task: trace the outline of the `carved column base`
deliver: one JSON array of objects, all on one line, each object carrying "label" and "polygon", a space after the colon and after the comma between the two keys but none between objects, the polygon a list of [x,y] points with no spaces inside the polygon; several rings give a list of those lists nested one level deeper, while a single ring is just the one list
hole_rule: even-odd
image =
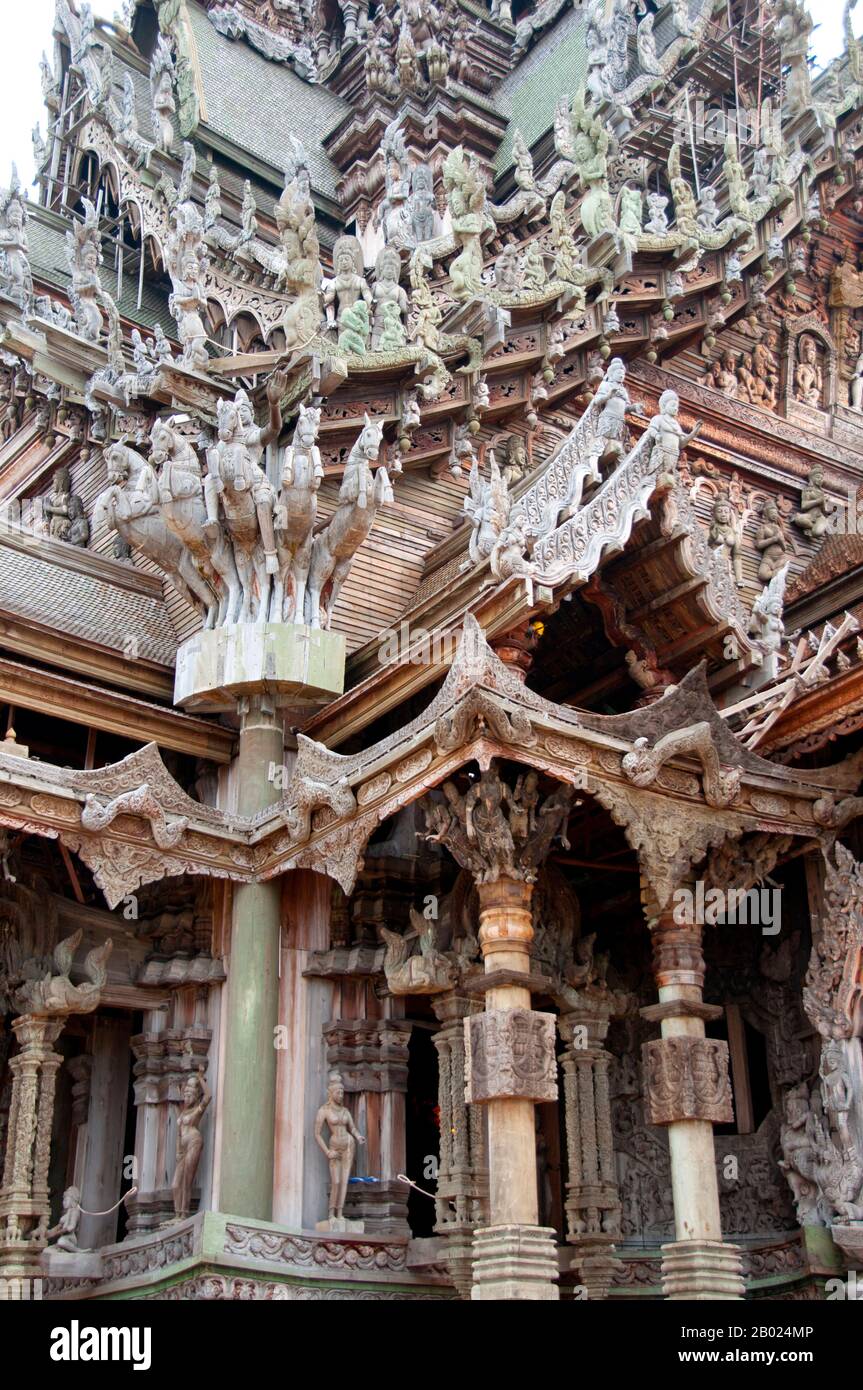
[{"label": "carved column base", "polygon": [[739,1300],[744,1298],[745,1289],[742,1271],[742,1258],[738,1247],[720,1242],[700,1240],[676,1241],[662,1247],[662,1280],[665,1297],[670,1300]]},{"label": "carved column base", "polygon": [[[126,1239],[147,1234],[163,1228],[176,1220],[173,1201],[173,1193],[169,1187],[145,1193],[140,1193],[126,1202],[127,1210],[127,1228]],[[195,1209],[199,1194],[196,1187],[193,1193],[193,1210]]]},{"label": "carved column base", "polygon": [[483,1301],[506,1300],[555,1301],[559,1299],[558,1268],[554,1230],[550,1228],[524,1225],[498,1225],[477,1230],[474,1239],[474,1259],[472,1299]]},{"label": "carved column base", "polygon": [[570,1269],[586,1292],[588,1300],[594,1301],[607,1299],[613,1276],[624,1269],[623,1262],[615,1257],[613,1237],[599,1234],[591,1236],[569,1237],[573,1247],[573,1253]]}]

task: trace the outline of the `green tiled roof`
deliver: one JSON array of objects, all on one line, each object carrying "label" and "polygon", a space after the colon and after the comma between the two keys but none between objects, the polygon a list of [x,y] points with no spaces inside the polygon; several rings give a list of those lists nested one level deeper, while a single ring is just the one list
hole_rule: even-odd
[{"label": "green tiled roof", "polygon": [[503,82],[495,94],[496,104],[501,114],[509,118],[509,124],[495,161],[495,174],[499,176],[509,168],[512,162],[512,141],[515,128],[519,127],[529,147],[553,124],[556,105],[561,95],[574,93],[585,78],[587,69],[584,35],[585,22],[582,12],[573,10],[564,15],[524,58],[518,66]]},{"label": "green tiled roof", "polygon": [[290,148],[291,134],[301,140],[307,152],[313,186],[328,197],[335,198],[337,171],[322,147],[321,140],[351,109],[348,103],[322,85],[307,83],[287,65],[267,60],[242,39],[231,40],[219,34],[199,5],[190,4],[188,10],[200,64],[206,108],[206,124],[210,129],[255,156],[283,171]]}]

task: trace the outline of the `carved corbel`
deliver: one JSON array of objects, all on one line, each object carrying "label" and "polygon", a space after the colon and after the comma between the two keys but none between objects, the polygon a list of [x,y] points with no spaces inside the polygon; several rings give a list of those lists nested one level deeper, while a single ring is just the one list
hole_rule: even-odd
[{"label": "carved corbel", "polygon": [[708,817],[693,807],[645,792],[606,783],[587,789],[609,812],[615,823],[623,828],[627,841],[636,853],[653,899],[651,907],[661,911],[693,865],[703,858],[708,849],[719,845],[730,836],[740,835],[742,828],[713,814]]},{"label": "carved corbel", "polygon": [[653,783],[662,767],[674,756],[688,754],[698,756],[702,766],[704,793],[708,805],[724,809],[731,805],[739,793],[741,775],[738,769],[723,769],[716,751],[710,726],[705,720],[688,728],[670,731],[650,749],[646,737],[637,738],[632,751],[624,756],[621,765],[627,778],[637,787],[647,787]]},{"label": "carved corbel", "polygon": [[286,825],[293,841],[301,845],[310,838],[312,813],[319,808],[328,807],[340,818],[353,812],[356,808],[356,798],[345,778],[341,778],[333,785],[303,777],[294,776],[289,791],[289,801],[293,803],[286,816]]},{"label": "carved corbel", "polygon": [[160,850],[176,849],[188,825],[188,817],[182,816],[169,825],[161,804],[148,784],[144,783],[137,789],[119,794],[106,804],[102,805],[94,794],[87,794],[81,813],[81,824],[84,829],[97,832],[106,828],[121,814],[139,815],[149,822],[154,841]]}]

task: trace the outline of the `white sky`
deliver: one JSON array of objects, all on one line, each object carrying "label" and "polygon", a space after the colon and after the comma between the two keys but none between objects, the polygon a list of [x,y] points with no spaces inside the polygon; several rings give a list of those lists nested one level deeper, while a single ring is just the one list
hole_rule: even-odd
[{"label": "white sky", "polygon": [[[0,0],[0,185],[7,185],[12,160],[16,161],[22,181],[28,184],[34,174],[31,137],[33,126],[41,120],[43,138],[46,132],[45,112],[42,106],[38,62],[43,49],[52,57],[52,32],[54,0],[14,0],[14,19],[7,12],[13,8],[12,0]],[[818,26],[812,35],[817,67],[823,66],[841,51],[844,0],[807,0],[810,10],[817,16]],[[93,7],[97,17],[111,18],[120,7],[114,0],[97,0]],[[862,3],[855,28],[860,28],[863,11]]]}]

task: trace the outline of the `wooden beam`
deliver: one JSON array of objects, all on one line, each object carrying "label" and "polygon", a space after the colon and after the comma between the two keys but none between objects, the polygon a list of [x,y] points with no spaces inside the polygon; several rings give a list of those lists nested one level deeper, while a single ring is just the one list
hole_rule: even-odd
[{"label": "wooden beam", "polygon": [[58,840],[61,855],[71,883],[76,901],[80,904],[85,904],[85,898],[83,894],[77,874],[68,849],[62,840]]},{"label": "wooden beam", "polygon": [[88,727],[93,735],[97,730],[118,735],[139,743],[154,742],[162,746],[221,764],[230,763],[237,738],[234,731],[215,722],[154,705],[117,691],[108,691],[63,675],[35,669],[0,657],[0,701]]}]

